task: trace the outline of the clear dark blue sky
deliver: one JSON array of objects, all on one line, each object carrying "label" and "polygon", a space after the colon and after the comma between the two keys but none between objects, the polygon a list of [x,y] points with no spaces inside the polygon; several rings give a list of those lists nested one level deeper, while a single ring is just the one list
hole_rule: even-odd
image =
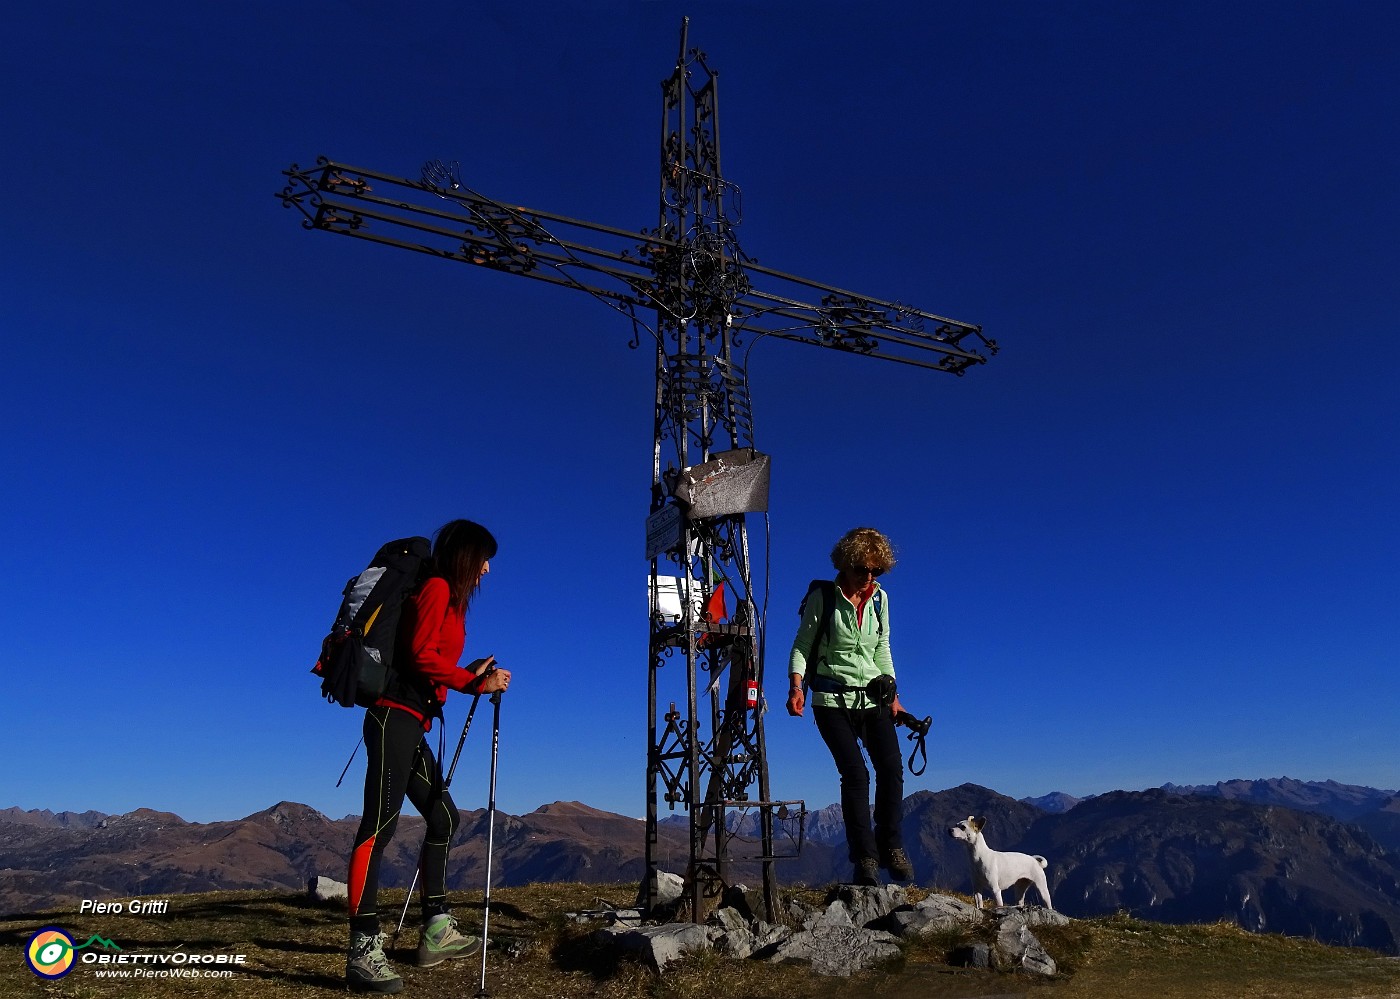
[{"label": "clear dark blue sky", "polygon": [[[337,816],[359,810],[358,787],[331,787],[358,734],[356,714],[323,705],[307,672],[345,580],[382,541],[467,515],[494,528],[503,547],[469,622],[468,653],[492,652],[518,672],[503,712],[500,806],[518,813],[563,798],[640,816],[644,806],[646,636],[642,534],[650,481],[651,359],[614,313],[575,292],[304,230],[275,197],[285,166],[321,155],[410,177],[429,158],[460,159],[467,184],[499,199],[635,229],[656,224],[660,85],[674,64],[681,14],[721,75],[724,172],[744,190],[743,248],[766,265],[983,325],[1003,352],[961,379],[765,340],[751,357],[758,444],[774,456],[769,664],[786,656],[801,593],[847,527],[877,525],[901,550],[889,585],[894,651],[905,702],[935,720],[928,773],[908,790],[977,782],[1015,796],[1279,775],[1400,787],[1394,736],[1400,702],[1400,392],[1400,72],[1400,9],[1389,3],[655,3],[39,3],[10,10],[1,39],[0,385],[5,674],[0,706],[1,805],[117,812],[148,805],[199,820],[235,817],[292,798]],[[774,793],[818,806],[837,800],[837,778],[814,729],[777,711],[768,716]],[[486,739],[474,739],[457,786],[464,808],[483,804]],[[466,701],[448,711],[454,739]]]}]

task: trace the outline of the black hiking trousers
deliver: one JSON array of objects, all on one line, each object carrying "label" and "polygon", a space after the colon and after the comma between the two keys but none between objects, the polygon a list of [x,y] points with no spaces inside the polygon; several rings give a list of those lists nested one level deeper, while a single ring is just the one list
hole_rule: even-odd
[{"label": "black hiking trousers", "polygon": [[[864,858],[884,859],[891,850],[902,847],[903,762],[891,712],[888,706],[853,709],[813,706],[817,727],[833,756],[840,776],[842,815],[846,830],[849,858],[854,864]],[[875,771],[876,787],[872,830],[870,776],[860,748],[863,743]]]},{"label": "black hiking trousers", "polygon": [[362,733],[368,755],[362,820],[355,839],[349,870],[349,906],[351,927],[366,933],[379,933],[379,915],[376,902],[381,857],[394,833],[405,796],[423,816],[427,825],[419,862],[419,879],[424,923],[435,913],[447,911],[445,882],[448,851],[459,822],[458,810],[444,785],[440,766],[428,746],[421,721],[406,711],[381,706],[367,709]]}]

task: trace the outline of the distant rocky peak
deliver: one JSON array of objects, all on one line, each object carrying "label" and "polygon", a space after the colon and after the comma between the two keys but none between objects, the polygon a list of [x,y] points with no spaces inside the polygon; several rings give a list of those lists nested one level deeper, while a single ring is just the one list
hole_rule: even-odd
[{"label": "distant rocky peak", "polygon": [[1048,814],[1063,814],[1089,798],[1083,798],[1057,791],[1036,797],[1027,797],[1018,800]]}]

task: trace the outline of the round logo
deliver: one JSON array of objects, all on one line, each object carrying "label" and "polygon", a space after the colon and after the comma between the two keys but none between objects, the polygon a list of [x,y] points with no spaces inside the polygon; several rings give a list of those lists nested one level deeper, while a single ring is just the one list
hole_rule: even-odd
[{"label": "round logo", "polygon": [[26,950],[26,961],[29,967],[36,975],[48,979],[58,979],[68,974],[73,968],[75,961],[73,940],[65,931],[57,927],[44,927],[31,937]]}]

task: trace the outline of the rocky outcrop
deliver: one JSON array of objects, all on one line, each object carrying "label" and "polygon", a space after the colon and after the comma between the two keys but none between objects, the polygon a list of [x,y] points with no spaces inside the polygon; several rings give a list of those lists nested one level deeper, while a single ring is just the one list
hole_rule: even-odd
[{"label": "rocky outcrop", "polygon": [[690,953],[711,948],[715,938],[711,927],[690,923],[672,923],[659,925],[635,927],[619,924],[597,931],[598,942],[614,947],[621,952],[636,956],[655,971],[661,974],[673,962]]},{"label": "rocky outcrop", "polygon": [[682,923],[642,924],[639,909],[575,915],[581,918],[605,918],[613,924],[595,932],[595,941],[636,958],[658,973],[687,954],[713,950],[731,958],[802,964],[821,976],[845,977],[900,956],[903,942],[941,931],[985,925],[993,942],[975,946],[967,963],[1009,972],[1054,975],[1058,968],[1030,927],[1041,925],[1063,925],[1069,918],[1045,909],[1007,907],[986,913],[954,897],[935,895],[910,905],[903,887],[864,887],[841,885],[831,890],[823,907],[791,902],[788,914],[794,925],[771,924],[753,916],[749,891],[741,886],[732,888],[704,924]]},{"label": "rocky outcrop", "polygon": [[348,899],[348,887],[345,883],[323,876],[316,876],[309,879],[308,884],[308,900],[317,903],[325,903]]},{"label": "rocky outcrop", "polygon": [[925,937],[937,933],[968,926],[975,926],[983,920],[983,912],[971,904],[945,895],[932,895],[916,905],[902,905],[870,924],[875,928],[887,930],[902,938],[908,939]]},{"label": "rocky outcrop", "polygon": [[1030,928],[1030,922],[1025,914],[1012,910],[998,910],[1000,915],[991,957],[993,967],[1003,971],[1019,971],[1042,975],[1054,975],[1057,971],[1056,963],[1045,950]]}]

